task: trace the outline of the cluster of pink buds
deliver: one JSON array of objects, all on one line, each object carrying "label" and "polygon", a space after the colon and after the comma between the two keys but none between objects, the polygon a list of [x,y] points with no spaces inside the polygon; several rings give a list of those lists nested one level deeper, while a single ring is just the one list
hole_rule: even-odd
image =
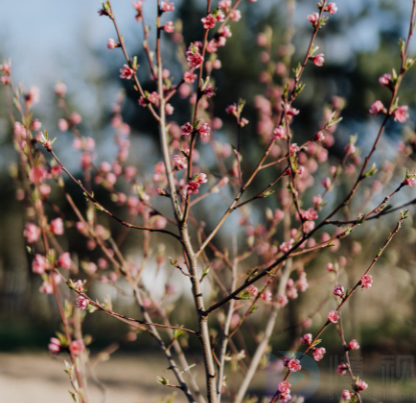
[{"label": "cluster of pink buds", "polygon": [[193,42],[186,53],[186,55],[189,66],[193,69],[197,68],[203,63],[204,59],[199,50],[199,47],[195,44]]},{"label": "cluster of pink buds", "polygon": [[11,70],[11,63],[12,62],[8,61],[0,65],[0,70],[3,74],[0,79],[2,84],[5,85],[6,85],[10,84],[11,80],[10,78]]},{"label": "cluster of pink buds", "polygon": [[278,386],[279,396],[279,400],[283,402],[288,402],[292,399],[290,387],[291,389],[291,384],[285,381],[281,381]]},{"label": "cluster of pink buds", "polygon": [[186,188],[187,195],[198,194],[200,185],[203,184],[207,183],[207,179],[206,174],[202,173],[198,173],[200,174],[196,174],[193,178],[188,184]]},{"label": "cluster of pink buds", "polygon": [[161,10],[164,12],[170,12],[174,11],[175,7],[175,5],[174,4],[169,2],[169,0],[163,0],[161,4]]}]

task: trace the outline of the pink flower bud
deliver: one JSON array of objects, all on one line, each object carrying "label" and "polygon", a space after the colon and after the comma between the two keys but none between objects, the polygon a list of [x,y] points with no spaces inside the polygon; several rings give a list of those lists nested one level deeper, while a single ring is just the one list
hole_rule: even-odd
[{"label": "pink flower bud", "polygon": [[45,257],[41,255],[37,254],[36,254],[34,259],[32,262],[32,271],[37,274],[41,274],[45,273],[47,265],[47,261]]},{"label": "pink flower bud", "polygon": [[310,58],[316,66],[321,67],[323,64],[325,60],[324,58],[324,54],[322,53],[319,54]]},{"label": "pink flower bud", "polygon": [[389,86],[391,81],[391,75],[389,74],[383,74],[383,75],[379,77],[379,81],[380,85],[385,86]]},{"label": "pink flower bud", "polygon": [[367,274],[366,274],[361,277],[361,287],[365,289],[367,289],[371,288],[372,284],[372,276]]},{"label": "pink flower bud", "polygon": [[79,296],[76,300],[76,305],[79,309],[84,310],[86,309],[89,303],[88,299],[84,298],[83,296]]},{"label": "pink flower bud", "polygon": [[64,224],[62,219],[61,218],[57,218],[53,220],[52,220],[50,224],[50,228],[51,232],[55,235],[63,235],[64,231]]},{"label": "pink flower bud", "polygon": [[24,232],[23,233],[23,234],[26,238],[28,243],[33,243],[37,241],[39,239],[40,235],[40,228],[34,224],[30,223],[26,223]]},{"label": "pink flower bud", "polygon": [[332,15],[336,13],[338,10],[338,9],[335,3],[331,2],[332,3],[328,3],[324,10],[325,11]]},{"label": "pink flower bud", "polygon": [[113,49],[118,47],[119,45],[113,38],[109,38],[107,44],[107,48],[109,49]]},{"label": "pink flower bud", "polygon": [[343,399],[348,401],[350,400],[352,396],[350,392],[347,390],[343,390],[342,393],[342,397]]},{"label": "pink flower bud", "polygon": [[318,25],[319,21],[319,14],[316,12],[313,13],[307,16],[308,21],[315,27]]},{"label": "pink flower bud", "polygon": [[322,347],[318,348],[316,348],[313,353],[313,358],[314,356],[315,361],[320,361],[323,357],[326,352],[326,349]]},{"label": "pink flower bud", "polygon": [[208,138],[210,136],[210,132],[211,130],[208,124],[209,123],[203,123],[198,130],[202,138]]},{"label": "pink flower bud", "polygon": [[82,351],[83,351],[85,347],[83,341],[81,340],[73,340],[70,344],[69,348],[73,355],[74,354],[76,356],[80,355]]},{"label": "pink flower bud", "polygon": [[285,127],[284,127],[280,125],[281,126],[279,126],[273,130],[273,137],[274,139],[285,140],[287,139],[286,132],[286,131]]},{"label": "pink flower bud", "polygon": [[297,359],[290,359],[286,358],[284,362],[284,366],[286,366],[289,370],[291,372],[295,372],[300,371],[302,367],[301,368],[300,361]]},{"label": "pink flower bud", "polygon": [[175,8],[174,4],[169,2],[169,0],[164,0],[166,1],[162,1],[161,6],[162,11],[165,12],[170,12],[174,10]]},{"label": "pink flower bud", "polygon": [[66,85],[62,82],[58,82],[55,86],[55,92],[58,96],[63,97],[66,93],[67,89]]},{"label": "pink flower bud", "polygon": [[339,364],[337,368],[337,372],[339,375],[343,375],[347,372],[348,368],[346,364]]},{"label": "pink flower bud", "polygon": [[379,100],[377,100],[370,106],[369,113],[372,114],[378,114],[384,111],[384,107],[383,103]]},{"label": "pink flower bud", "polygon": [[68,131],[69,127],[68,121],[65,119],[59,119],[58,122],[58,126],[59,130],[63,132]]},{"label": "pink flower bud", "polygon": [[344,290],[343,286],[339,285],[338,285],[334,288],[333,293],[334,296],[343,297],[344,295]]},{"label": "pink flower bud", "polygon": [[62,346],[61,343],[58,338],[52,337],[50,340],[50,344],[48,345],[49,351],[53,354],[58,354],[61,350]]},{"label": "pink flower bud", "polygon": [[353,339],[349,342],[348,347],[348,349],[351,350],[358,350],[360,347],[359,342],[358,344],[357,340]]},{"label": "pink flower bud", "polygon": [[69,270],[72,266],[72,262],[71,257],[69,252],[63,252],[65,253],[61,254],[58,260],[58,266],[62,267],[61,268]]},{"label": "pink flower bud", "polygon": [[409,107],[405,105],[397,108],[393,113],[394,121],[399,121],[397,122],[404,123],[409,117],[408,108]]},{"label": "pink flower bud", "polygon": [[301,343],[305,345],[310,345],[312,343],[313,337],[311,333],[305,333],[300,339]]},{"label": "pink flower bud", "polygon": [[368,384],[362,380],[360,379],[358,379],[355,384],[355,389],[359,392],[366,390],[368,388]]}]

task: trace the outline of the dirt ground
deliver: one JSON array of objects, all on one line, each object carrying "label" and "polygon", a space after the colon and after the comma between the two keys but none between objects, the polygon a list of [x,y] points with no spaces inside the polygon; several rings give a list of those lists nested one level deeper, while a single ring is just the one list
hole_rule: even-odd
[{"label": "dirt ground", "polygon": [[[2,354],[0,356],[0,403],[68,403],[73,402],[68,392],[70,385],[68,377],[64,370],[64,364],[62,358],[54,358],[47,354]],[[137,359],[125,357],[113,357],[110,361],[101,363],[95,371],[97,377],[107,389],[104,393],[91,379],[89,385],[89,403],[151,403],[158,402],[160,397],[168,395],[156,381],[155,374],[167,376],[164,372],[159,362],[152,361],[149,356],[145,361],[145,365],[138,365]]]}]

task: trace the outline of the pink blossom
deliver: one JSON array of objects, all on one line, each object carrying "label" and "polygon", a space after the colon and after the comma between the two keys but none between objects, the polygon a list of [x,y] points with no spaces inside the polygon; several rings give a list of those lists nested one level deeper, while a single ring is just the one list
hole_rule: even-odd
[{"label": "pink blossom", "polygon": [[358,344],[357,340],[353,339],[349,342],[348,347],[348,349],[351,350],[358,350],[360,347],[359,342]]},{"label": "pink blossom", "polygon": [[186,136],[190,135],[193,131],[193,127],[191,123],[189,121],[182,126],[181,127],[182,131],[182,135]]},{"label": "pink blossom", "polygon": [[284,253],[287,253],[292,248],[294,241],[293,239],[288,240],[290,241],[286,241],[282,243],[279,247],[279,250]]},{"label": "pink blossom", "polygon": [[317,142],[321,142],[325,140],[325,136],[323,132],[321,131],[320,130],[317,134],[316,132],[315,139]]},{"label": "pink blossom", "polygon": [[372,114],[378,114],[384,111],[384,107],[383,103],[379,100],[377,100],[370,106],[369,113]]},{"label": "pink blossom", "polygon": [[334,288],[333,293],[334,296],[343,297],[344,295],[344,287],[342,285],[338,285]]},{"label": "pink blossom", "polygon": [[124,67],[119,70],[121,74],[120,73],[120,78],[124,79],[128,79],[129,81],[132,77],[134,72],[127,64],[125,64],[122,66]]},{"label": "pink blossom", "polygon": [[416,183],[416,177],[409,177],[411,178],[407,178],[404,180],[404,184],[411,187],[415,185]]},{"label": "pink blossom", "polygon": [[361,287],[365,289],[367,289],[371,288],[372,284],[372,276],[367,274],[366,274],[361,277]]},{"label": "pink blossom", "polygon": [[194,181],[190,181],[187,186],[186,189],[188,195],[197,194],[198,194],[199,190],[200,184]]},{"label": "pink blossom", "polygon": [[49,295],[53,293],[53,288],[52,284],[48,281],[44,281],[40,287],[39,290],[39,292],[45,294],[49,294]]},{"label": "pink blossom", "polygon": [[289,104],[285,104],[284,108],[287,115],[290,116],[295,116],[299,114],[299,110],[295,108],[291,107],[291,105]]},{"label": "pink blossom", "polygon": [[59,96],[62,97],[66,94],[67,88],[67,86],[62,82],[58,82],[55,86],[54,91],[55,89],[55,93]]},{"label": "pink blossom", "polygon": [[307,16],[308,21],[315,27],[318,25],[319,21],[319,14],[316,12],[313,13]]},{"label": "pink blossom", "polygon": [[29,179],[34,183],[38,183],[45,179],[46,175],[47,174],[45,170],[42,166],[38,165],[33,168],[32,167],[29,171]]},{"label": "pink blossom", "polygon": [[0,65],[0,71],[1,71],[6,75],[10,75],[11,73],[11,63],[9,60],[8,62],[4,62],[4,63]]},{"label": "pink blossom", "polygon": [[326,349],[322,347],[318,348],[316,348],[313,353],[313,358],[314,356],[315,361],[320,361],[323,357],[326,352]]},{"label": "pink blossom", "polygon": [[391,74],[383,74],[383,75],[379,77],[379,81],[380,85],[385,86],[389,86],[391,81]]},{"label": "pink blossom", "polygon": [[147,98],[150,103],[155,104],[157,105],[159,100],[159,94],[155,91],[153,91],[153,92],[149,94]]},{"label": "pink blossom", "polygon": [[324,58],[324,54],[322,53],[319,54],[315,56],[310,57],[310,58],[316,66],[321,67],[323,64],[325,60]]},{"label": "pink blossom", "polygon": [[269,302],[272,300],[272,293],[269,291],[268,290],[264,291],[261,295],[261,297],[264,301]]},{"label": "pink blossom", "polygon": [[176,169],[180,169],[178,170],[185,169],[187,166],[187,160],[185,156],[181,155],[175,155],[174,154],[173,159]]},{"label": "pink blossom", "polygon": [[279,125],[278,127],[273,130],[273,137],[274,139],[285,140],[287,139],[286,132],[286,130],[284,126]]},{"label": "pink blossom", "polygon": [[86,309],[89,303],[88,299],[84,298],[83,296],[79,296],[76,300],[76,305],[79,309],[84,310]]},{"label": "pink blossom", "polygon": [[57,218],[53,220],[52,220],[50,224],[50,228],[51,232],[55,235],[63,235],[64,231],[64,224],[62,218]]},{"label": "pink blossom", "polygon": [[348,401],[350,400],[352,396],[350,392],[347,390],[343,390],[342,393],[342,397],[343,399]]},{"label": "pink blossom", "polygon": [[63,252],[65,253],[61,254],[58,260],[58,266],[64,269],[71,269],[72,265],[72,262],[71,257],[69,252]]},{"label": "pink blossom", "polygon": [[42,125],[42,124],[38,119],[34,119],[31,125],[33,129],[33,130],[38,131],[41,129]]},{"label": "pink blossom", "polygon": [[215,91],[214,87],[213,87],[209,84],[207,84],[205,88],[204,88],[202,92],[209,98],[213,97],[215,95]]},{"label": "pink blossom", "polygon": [[211,29],[215,27],[216,21],[216,20],[212,14],[208,14],[207,16],[201,19],[201,20],[203,24],[204,29]]},{"label": "pink blossom", "polygon": [[47,265],[47,261],[45,257],[39,254],[36,254],[34,259],[32,262],[32,271],[37,274],[41,274],[45,273]]},{"label": "pink blossom", "polygon": [[284,365],[288,368],[290,372],[295,372],[300,371],[302,367],[301,367],[299,359],[288,359],[286,358],[284,362]]},{"label": "pink blossom", "polygon": [[256,297],[258,294],[258,290],[256,286],[252,285],[250,285],[250,286],[246,288],[245,293],[246,293],[248,297],[253,298],[251,297]]},{"label": "pink blossom", "polygon": [[82,351],[83,351],[85,347],[83,341],[81,340],[73,340],[70,344],[69,348],[73,355],[74,354],[76,356],[80,355]]},{"label": "pink blossom", "polygon": [[226,11],[230,8],[232,4],[231,0],[221,0],[218,5],[219,5],[219,7]]},{"label": "pink blossom", "polygon": [[195,175],[194,179],[197,183],[202,184],[208,183],[207,182],[207,175],[203,173],[198,173],[200,174]]},{"label": "pink blossom", "polygon": [[65,119],[59,119],[58,122],[58,127],[60,131],[64,132],[68,130],[69,128],[69,124],[67,120]]},{"label": "pink blossom", "polygon": [[360,379],[358,379],[355,384],[356,390],[359,392],[366,390],[368,388],[368,384],[362,380]]},{"label": "pink blossom", "polygon": [[302,212],[302,216],[304,220],[316,220],[318,219],[318,215],[317,211],[312,208],[310,208],[307,210]]},{"label": "pink blossom", "polygon": [[290,393],[291,384],[285,381],[281,381],[278,386],[278,388],[279,392],[284,393]]},{"label": "pink blossom", "polygon": [[164,26],[163,28],[165,32],[169,33],[173,33],[174,31],[174,26],[172,21],[167,21]]},{"label": "pink blossom", "polygon": [[161,8],[163,12],[170,12],[174,10],[175,8],[174,4],[169,2],[169,0],[164,0],[163,2],[162,0]]},{"label": "pink blossom", "polygon": [[311,333],[305,333],[300,339],[301,343],[305,345],[310,345],[312,343],[313,337]]},{"label": "pink blossom", "polygon": [[188,71],[184,73],[184,81],[189,84],[193,84],[197,77],[197,75],[192,72],[192,71]]},{"label": "pink blossom", "polygon": [[186,52],[187,59],[188,63],[191,68],[197,68],[203,63],[204,59],[197,49],[191,49]]},{"label": "pink blossom", "polygon": [[57,354],[61,351],[62,345],[58,338],[52,337],[48,346],[49,351],[53,354]]},{"label": "pink blossom", "polygon": [[210,136],[210,132],[211,130],[208,124],[209,123],[204,123],[199,127],[198,131],[202,138],[206,138]]},{"label": "pink blossom", "polygon": [[32,243],[36,242],[39,238],[40,234],[40,228],[34,224],[30,223],[26,223],[25,228],[23,233],[24,237],[26,237],[28,243]]},{"label": "pink blossom", "polygon": [[404,105],[399,107],[393,112],[394,121],[399,121],[397,122],[403,123],[409,118],[408,107],[409,106]]},{"label": "pink blossom", "polygon": [[328,313],[328,320],[333,323],[337,323],[340,318],[337,312],[338,311],[332,310]]},{"label": "pink blossom", "polygon": [[107,48],[109,49],[113,49],[118,47],[119,45],[113,38],[109,38],[107,44]]},{"label": "pink blossom", "polygon": [[240,10],[234,9],[236,10],[231,11],[230,14],[230,19],[235,22],[239,21],[241,18],[241,14]]},{"label": "pink blossom", "polygon": [[29,88],[28,92],[25,96],[26,102],[35,104],[39,102],[40,96],[40,91],[38,87],[33,86]]},{"label": "pink blossom", "polygon": [[277,301],[281,308],[283,308],[286,304],[287,306],[288,300],[288,299],[286,295],[279,295]]},{"label": "pink blossom", "polygon": [[335,3],[331,2],[329,3],[328,3],[324,11],[328,12],[329,14],[334,15],[338,10],[338,9]]},{"label": "pink blossom", "polygon": [[0,79],[1,83],[6,86],[7,84],[8,86],[11,82],[11,80],[10,76],[2,76]]},{"label": "pink blossom", "polygon": [[339,375],[343,375],[347,372],[348,368],[346,364],[339,364],[337,368],[337,372]]}]

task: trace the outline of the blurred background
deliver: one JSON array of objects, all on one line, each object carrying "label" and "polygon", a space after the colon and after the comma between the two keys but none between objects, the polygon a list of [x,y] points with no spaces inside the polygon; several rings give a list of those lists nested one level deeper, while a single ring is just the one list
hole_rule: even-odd
[{"label": "blurred background", "polygon": [[[112,107],[120,91],[124,91],[123,118],[132,128],[129,164],[138,167],[139,173],[152,174],[154,163],[160,159],[157,128],[146,110],[138,106],[136,94],[126,80],[120,80],[118,70],[125,63],[121,52],[105,48],[108,38],[115,37],[111,21],[98,17],[99,1],[91,0],[56,1],[50,0],[0,0],[0,61],[12,59],[12,78],[26,87],[34,85],[40,88],[41,101],[34,111],[52,136],[58,138],[54,146],[66,166],[77,175],[80,155],[71,149],[72,135],[58,132],[57,121],[63,115],[57,106],[53,88],[58,80],[67,83],[69,106],[82,115],[81,132],[96,139],[98,161],[111,160],[116,153],[110,123]],[[411,0],[352,0],[337,3],[339,11],[320,32],[315,43],[325,55],[324,67],[308,66],[303,81],[308,85],[294,105],[302,111],[294,126],[297,143],[301,144],[314,133],[322,115],[322,107],[335,96],[346,98],[346,106],[329,160],[321,165],[311,195],[321,192],[320,179],[328,175],[330,167],[338,164],[350,135],[358,134],[358,144],[364,156],[371,146],[381,120],[368,114],[369,105],[378,98],[385,102],[390,94],[378,84],[378,76],[399,67],[398,39],[407,37]],[[23,236],[23,207],[17,202],[10,170],[17,161],[3,88],[0,88],[0,389],[6,391],[0,402],[23,402],[30,396],[33,402],[70,401],[61,362],[45,354],[49,339],[59,326],[59,317],[53,298],[39,293],[40,279],[31,273]],[[375,282],[370,292],[358,292],[345,311],[346,338],[358,338],[362,348],[353,361],[355,372],[371,384],[365,400],[377,402],[416,402],[415,385],[416,231],[413,218],[414,209],[410,206],[410,217],[375,269]],[[257,33],[272,30],[275,62],[279,60],[279,48],[287,21],[287,2],[278,0],[258,0],[257,4],[242,1],[242,21],[233,24],[233,35],[218,54],[224,68],[215,72],[217,92],[214,114],[223,120],[223,127],[215,134],[219,140],[232,142],[234,134],[233,122],[225,112],[225,107],[243,97],[247,101],[245,116],[251,121],[243,131],[243,168],[249,171],[262,151],[256,130],[257,116],[254,99],[265,89],[259,78],[263,68]],[[319,329],[331,304],[325,302],[333,284],[328,277],[327,288],[316,286],[326,276],[325,265],[344,256],[350,264],[344,278],[350,286],[355,283],[394,226],[397,216],[393,214],[356,230],[336,251],[329,251],[305,267],[311,287],[284,310],[276,327],[272,352],[290,349],[292,340],[303,330],[299,325],[308,315],[312,320],[309,332]],[[91,351],[97,353],[115,341],[121,343],[112,360],[99,365],[97,382],[93,382],[98,402],[102,385],[109,389],[109,402],[150,402],[163,395],[146,363],[163,372],[165,365],[156,349],[152,351],[145,334],[130,343],[123,342],[127,327],[99,313],[91,316],[85,325],[85,332],[92,337]],[[411,119],[404,125],[389,123],[375,160],[381,168],[387,161],[398,165],[396,172],[403,179],[405,167],[413,168],[415,136],[416,76],[414,69],[409,72],[400,90],[400,104],[409,104]],[[335,373],[343,355],[339,341],[333,328],[324,335],[327,356],[320,366],[322,381],[316,396],[319,402],[339,401],[339,393],[349,383]],[[114,2],[113,8],[130,53],[137,55],[140,63],[139,76],[146,89],[153,90],[141,46],[143,38],[141,25],[135,21],[131,0]],[[189,326],[194,324],[193,311],[186,308],[189,303],[189,285],[167,265],[159,274],[160,291],[168,281],[178,292],[166,304],[180,303],[185,309],[175,310],[174,319]],[[288,2],[294,9],[294,65],[303,58],[312,31],[305,17],[315,9],[316,1]],[[183,19],[185,44],[201,38],[202,0],[176,0],[175,18]],[[132,297],[103,284],[91,291],[99,298],[110,294],[116,311],[133,316],[138,315]],[[95,258],[74,230],[68,230],[65,239],[66,246],[82,260]],[[131,261],[140,261],[141,254],[137,247],[142,235],[129,232],[121,248]],[[214,226],[224,209],[224,200],[214,195],[205,206],[210,214],[204,218],[208,227]],[[177,77],[181,77],[181,67],[176,60],[177,46],[164,41],[165,65]],[[181,124],[189,120],[190,108],[188,101],[177,97],[172,100],[175,110],[172,119]],[[254,223],[261,220],[267,208],[278,208],[276,198],[270,197],[254,205],[251,212]],[[237,213],[216,239],[217,246],[229,247],[229,233],[238,221]],[[356,175],[352,175],[329,199],[328,209],[344,196]],[[250,393],[264,395],[265,380],[261,372]],[[354,207],[366,200],[372,188],[373,178],[363,187]],[[253,195],[270,182],[272,173],[265,172],[253,189]],[[415,197],[411,189],[405,189],[393,202],[397,205]],[[265,313],[260,310],[249,322],[255,330],[264,323]],[[146,1],[144,9],[148,25],[154,20],[153,1]],[[123,231],[118,225],[101,216],[102,223],[117,235]],[[71,183],[67,183],[77,205],[84,205],[83,197]],[[104,205],[113,206],[107,192],[98,189],[97,194]],[[409,159],[397,159],[397,149],[407,144]],[[375,197],[378,202],[393,188],[393,184]],[[27,392],[16,387],[23,378],[28,384]],[[175,245],[167,245],[166,257],[175,254]],[[57,200],[61,208],[70,215],[68,205]],[[155,245],[167,239],[151,236]],[[416,52],[415,39],[410,46],[410,55]],[[146,280],[150,284],[155,278],[150,275]],[[373,180],[380,180],[381,171]],[[242,243],[246,234],[240,234]]]}]

